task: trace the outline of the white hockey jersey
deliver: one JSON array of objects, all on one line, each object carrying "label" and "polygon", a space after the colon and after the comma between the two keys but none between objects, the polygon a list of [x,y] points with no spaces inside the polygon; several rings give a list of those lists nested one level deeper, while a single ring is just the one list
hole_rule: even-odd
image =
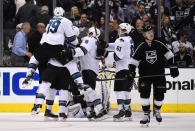
[{"label": "white hockey jersey", "polygon": [[44,33],[40,42],[42,45],[45,42],[51,45],[63,45],[66,38],[68,41],[69,42],[73,42],[74,40],[76,45],[78,43],[77,39],[75,35],[75,33],[72,26],[73,26],[72,22],[69,20],[67,18],[54,16],[49,22],[49,23],[46,28],[46,32]]},{"label": "white hockey jersey", "polygon": [[122,36],[124,37],[118,37],[120,38],[116,39],[115,44],[114,43],[115,47],[114,52],[110,52],[107,58],[106,57],[106,62],[107,60],[109,61],[111,60],[116,62],[116,72],[120,72],[118,71],[126,69],[128,70],[128,66],[131,58],[134,52],[134,43],[131,37],[127,36]]},{"label": "white hockey jersey", "polygon": [[189,48],[193,49],[193,47],[191,43],[187,41],[184,43],[182,43],[178,41],[174,41],[172,44],[173,52],[175,53],[179,51],[179,45],[182,44],[186,47],[187,50]]},{"label": "white hockey jersey", "polygon": [[97,43],[97,39],[96,39],[93,37],[85,36],[79,48],[76,48],[75,51],[76,53],[74,57],[80,57],[81,69],[82,70],[93,70],[97,75],[99,72],[99,60],[96,59]]}]

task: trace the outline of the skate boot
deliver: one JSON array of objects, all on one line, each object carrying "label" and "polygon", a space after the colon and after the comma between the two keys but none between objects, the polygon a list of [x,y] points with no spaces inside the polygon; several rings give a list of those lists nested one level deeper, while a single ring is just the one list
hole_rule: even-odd
[{"label": "skate boot", "polygon": [[94,111],[90,111],[88,115],[87,116],[88,120],[90,121],[94,121],[96,116],[95,112]]},{"label": "skate boot", "polygon": [[88,92],[92,91],[92,89],[89,85],[80,83],[78,85],[77,83],[78,90],[79,90],[81,95],[83,95],[87,93]]},{"label": "skate boot", "polygon": [[102,109],[101,109],[97,115],[95,117],[96,122],[97,121],[101,121],[107,119],[109,117],[105,114],[107,114],[106,110]]},{"label": "skate boot", "polygon": [[64,113],[59,113],[59,121],[63,121],[62,122],[66,121],[67,117],[68,116]]},{"label": "skate boot", "polygon": [[154,116],[156,117],[156,121],[160,123],[161,121],[162,123],[162,118],[160,112],[160,110],[155,109],[154,112]]},{"label": "skate boot", "polygon": [[46,109],[45,112],[44,117],[46,118],[43,120],[48,121],[57,121],[58,119],[58,115],[56,115],[50,110]]},{"label": "skate boot", "polygon": [[40,110],[41,112],[42,106],[41,104],[34,104],[34,108],[33,106],[31,113],[32,111],[32,116],[37,116],[35,115],[39,114]]},{"label": "skate boot", "polygon": [[25,79],[22,83],[22,88],[26,88],[27,86],[31,85],[33,78],[32,76],[27,76],[27,78],[25,78]]},{"label": "skate boot", "polygon": [[132,114],[131,110],[126,110],[125,112],[125,116],[124,120],[127,121],[132,121]]},{"label": "skate boot", "polygon": [[120,122],[124,121],[125,114],[125,110],[120,110],[119,113],[113,116],[113,121],[116,122]]},{"label": "skate boot", "polygon": [[148,127],[150,122],[150,113],[149,112],[145,112],[143,118],[140,122],[140,123],[142,126],[143,127]]}]

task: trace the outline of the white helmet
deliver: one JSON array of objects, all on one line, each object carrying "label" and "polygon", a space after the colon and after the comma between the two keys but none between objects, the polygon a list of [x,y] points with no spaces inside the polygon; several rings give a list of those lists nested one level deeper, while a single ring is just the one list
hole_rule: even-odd
[{"label": "white helmet", "polygon": [[[127,23],[121,23],[119,26],[120,30],[120,34],[124,34],[125,33],[129,34],[133,28],[134,27]],[[122,32],[121,33],[121,31],[122,31]]]},{"label": "white helmet", "polygon": [[91,27],[90,29],[89,27],[88,34],[93,36],[94,37],[98,38],[99,37],[101,33],[99,29],[94,27]]},{"label": "white helmet", "polygon": [[74,30],[76,36],[78,37],[80,33],[79,28],[75,26],[73,26],[73,30]]},{"label": "white helmet", "polygon": [[54,16],[64,16],[65,12],[63,8],[61,7],[56,7],[54,10]]}]

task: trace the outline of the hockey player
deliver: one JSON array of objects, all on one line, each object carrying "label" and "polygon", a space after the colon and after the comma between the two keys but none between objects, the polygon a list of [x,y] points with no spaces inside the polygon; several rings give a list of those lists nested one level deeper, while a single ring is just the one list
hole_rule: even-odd
[{"label": "hockey player", "polygon": [[71,60],[64,59],[62,50],[64,49],[64,43],[65,39],[67,42],[74,44],[72,45],[77,45],[78,43],[78,38],[77,40],[74,30],[73,32],[72,22],[66,18],[64,17],[63,17],[65,12],[63,8],[59,7],[56,7],[54,10],[54,16],[50,21],[46,28],[46,32],[44,33],[40,42],[43,45],[35,52],[34,56],[32,56],[29,62],[29,64],[27,73],[27,77],[24,81],[23,84],[24,88],[25,86],[30,84],[32,80],[32,77],[39,63],[43,63],[48,62],[49,59],[52,58],[57,58],[63,65],[70,61]]},{"label": "hockey player", "polygon": [[[95,28],[96,27],[91,27],[88,32],[88,36],[84,37],[80,47],[77,48],[73,50],[67,50],[66,52],[68,57],[72,58],[73,57],[75,58],[80,57],[80,61],[81,65],[82,75],[84,83],[84,84],[88,84],[93,89],[91,92],[91,99],[89,96],[85,96],[85,98],[88,104],[91,108],[90,109],[90,113],[88,116],[89,120],[93,119],[91,118],[96,118],[97,120],[101,120],[106,118],[106,116],[104,116],[106,113],[107,112],[103,109],[102,104],[100,99],[96,94],[96,90],[95,92],[97,74],[99,73],[99,60],[96,59],[97,54],[97,46],[98,40],[97,40],[100,35],[100,30]],[[93,105],[94,107],[96,109],[93,109]]]},{"label": "hockey player", "polygon": [[[154,40],[154,34],[151,26],[144,26],[142,32],[143,30],[143,35],[145,38],[145,42],[141,43],[135,51],[130,63],[129,69],[131,73],[135,74],[135,70],[137,66],[139,69],[139,73],[140,77],[139,82],[139,89],[140,95],[142,102],[142,108],[144,113],[144,117],[143,118],[140,122],[140,124],[147,125],[149,124],[150,120],[150,103],[149,99],[151,90],[151,84],[153,84],[154,94],[154,113],[157,121],[159,122],[163,121],[161,116],[160,111],[164,98],[164,94],[166,91],[166,80],[164,75],[165,71],[164,62],[165,64],[165,57],[168,62],[170,66],[170,73],[173,78],[177,77],[179,74],[178,68],[174,65],[174,56],[172,52],[165,46],[165,44],[157,40]],[[150,79],[148,78],[141,77],[146,75],[151,75]],[[151,76],[154,75],[161,75],[163,76],[153,77]]]},{"label": "hockey player", "polygon": [[[123,23],[119,25],[119,37],[115,42],[115,47],[114,52],[108,54],[106,61],[109,60],[115,61],[116,63],[116,79],[119,78],[124,78],[128,76],[129,74],[129,69],[128,67],[130,59],[133,54],[134,50],[134,43],[131,37],[129,36],[128,35],[131,30],[132,26],[129,24],[127,23]],[[118,107],[119,114],[113,116],[114,121],[118,121],[131,120],[131,115],[132,115],[130,106],[131,100],[130,93],[132,85],[132,79],[130,78],[131,79],[121,80],[123,81],[115,80],[114,86],[114,90],[116,95]]]}]

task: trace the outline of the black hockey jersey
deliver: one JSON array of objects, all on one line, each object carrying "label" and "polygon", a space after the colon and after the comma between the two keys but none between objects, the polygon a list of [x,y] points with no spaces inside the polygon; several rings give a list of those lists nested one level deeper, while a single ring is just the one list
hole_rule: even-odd
[{"label": "black hockey jersey", "polygon": [[[171,57],[164,54],[169,54],[167,53],[171,51],[163,44],[163,43],[157,40],[153,40],[151,44],[150,45],[145,42],[139,45],[135,52],[133,56],[133,58],[135,61],[139,61],[139,67],[138,65],[139,70],[139,74],[140,76],[145,75],[155,75],[164,74],[165,70],[165,56],[167,57]],[[171,53],[173,56],[172,52]]]}]

